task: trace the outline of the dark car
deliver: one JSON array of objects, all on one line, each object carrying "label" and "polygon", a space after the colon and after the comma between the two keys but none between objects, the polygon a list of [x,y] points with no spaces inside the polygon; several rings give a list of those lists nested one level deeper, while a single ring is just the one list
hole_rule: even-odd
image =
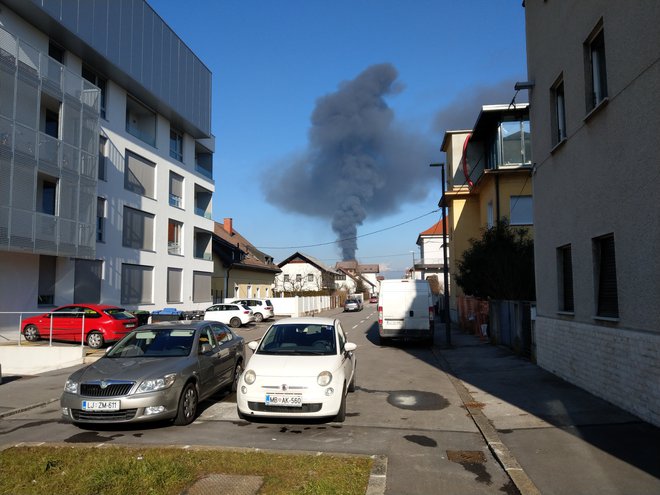
[{"label": "dark car", "polygon": [[187,425],[195,419],[199,402],[224,388],[234,390],[243,370],[244,356],[244,340],[223,323],[210,321],[171,321],[142,326],[126,336],[94,363],[73,373],[66,382],[60,402],[64,418],[75,423],[122,423],[172,419],[176,425]]},{"label": "dark car", "polygon": [[26,340],[33,342],[43,338],[50,338],[51,334],[53,339],[62,341],[81,342],[82,338],[91,348],[99,348],[108,343],[117,341],[138,326],[138,321],[136,317],[122,308],[114,306],[95,304],[74,304],[60,307],[46,313],[23,319],[21,331]]}]

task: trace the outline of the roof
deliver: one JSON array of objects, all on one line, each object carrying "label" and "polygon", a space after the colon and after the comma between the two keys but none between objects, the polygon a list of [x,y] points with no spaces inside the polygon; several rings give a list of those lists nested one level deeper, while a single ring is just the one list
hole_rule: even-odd
[{"label": "roof", "polygon": [[245,254],[241,261],[237,263],[233,263],[234,266],[248,269],[278,273],[280,272],[279,267],[273,263],[272,259],[273,258],[259,250],[251,243],[233,228],[231,233],[227,232],[222,224],[214,222],[214,233],[217,238],[237,248]]},{"label": "roof", "polygon": [[339,274],[336,270],[326,265],[319,260],[313,257],[297,251],[296,252],[278,264],[277,266],[281,268],[283,266],[291,262],[297,258],[299,258],[315,266],[322,271],[328,272],[334,274]]},{"label": "roof", "polygon": [[335,268],[337,269],[348,270],[352,272],[363,273],[379,273],[379,264],[360,264],[355,260],[346,260],[335,263]]},{"label": "roof", "polygon": [[416,244],[419,245],[422,237],[439,236],[443,236],[444,232],[443,225],[443,220],[442,218],[432,226],[427,229],[419,234],[417,239]]}]

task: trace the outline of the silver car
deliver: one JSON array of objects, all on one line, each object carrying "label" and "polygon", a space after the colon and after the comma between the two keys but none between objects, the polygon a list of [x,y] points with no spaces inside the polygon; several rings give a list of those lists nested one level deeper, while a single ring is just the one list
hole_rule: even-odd
[{"label": "silver car", "polygon": [[108,350],[98,361],[73,373],[66,382],[60,401],[64,418],[74,423],[120,423],[172,419],[176,425],[187,425],[195,419],[199,402],[223,388],[230,388],[235,391],[237,382],[243,370],[244,356],[244,340],[221,322],[207,321],[170,321],[140,327],[129,334]]}]

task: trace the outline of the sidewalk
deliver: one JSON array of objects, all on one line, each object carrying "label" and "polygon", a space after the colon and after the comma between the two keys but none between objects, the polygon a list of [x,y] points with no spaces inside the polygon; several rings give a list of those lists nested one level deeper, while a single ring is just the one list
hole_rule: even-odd
[{"label": "sidewalk", "polygon": [[[514,355],[509,349],[485,343],[478,338],[455,329],[451,336],[452,348],[442,348],[445,338],[444,325],[438,324],[436,328],[436,354],[459,390],[463,387],[467,394],[463,399],[492,450],[503,449],[495,454],[507,470],[522,493],[535,493],[534,486],[541,494],[660,494],[660,430],[613,405],[551,374],[527,360]],[[531,481],[530,486],[521,486],[516,481],[516,476]],[[486,423],[483,429],[479,422],[480,413]]]}]

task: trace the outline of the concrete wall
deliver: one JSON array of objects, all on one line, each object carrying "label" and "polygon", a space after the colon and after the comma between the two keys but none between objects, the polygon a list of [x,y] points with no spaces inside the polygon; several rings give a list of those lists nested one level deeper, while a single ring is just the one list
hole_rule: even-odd
[{"label": "concrete wall", "polygon": [[2,346],[0,349],[0,362],[2,365],[2,372],[4,376],[11,375],[29,375],[41,373],[52,370],[83,364],[84,356],[85,352],[83,346]]}]

